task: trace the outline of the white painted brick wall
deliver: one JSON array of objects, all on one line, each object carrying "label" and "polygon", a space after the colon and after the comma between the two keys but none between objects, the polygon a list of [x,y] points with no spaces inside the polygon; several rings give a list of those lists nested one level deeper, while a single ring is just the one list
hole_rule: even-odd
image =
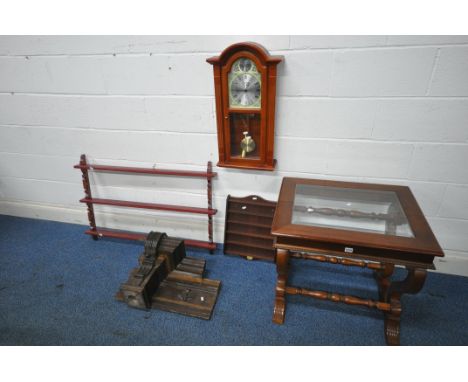
[{"label": "white painted brick wall", "polygon": [[[215,133],[216,129],[212,97],[184,97],[156,96],[152,97],[130,96],[76,96],[17,94],[13,95],[2,93],[0,97],[0,124],[7,125],[43,126],[119,130],[150,130]],[[184,113],[179,112],[184,108]]]},{"label": "white painted brick wall", "polygon": [[[135,166],[155,166],[197,170],[204,169],[207,160],[218,161],[212,68],[205,60],[236,41],[258,41],[274,54],[283,54],[286,60],[279,67],[276,144],[277,169],[274,173],[215,168],[219,175],[214,182],[214,206],[220,210],[215,219],[215,240],[222,243],[226,195],[258,194],[276,200],[282,177],[291,176],[409,185],[448,256],[437,263],[440,271],[468,275],[468,36],[22,36],[2,36],[0,40],[0,213],[86,224],[85,208],[77,201],[82,197],[81,174],[72,168],[83,152],[94,162]],[[167,203],[184,203],[203,207],[206,200],[205,184],[202,180],[113,174],[92,174],[93,192],[99,196]],[[98,223],[109,227],[143,231],[162,229],[174,235],[206,239],[206,216],[190,216],[141,210],[129,210],[97,206]]]},{"label": "white painted brick wall", "polygon": [[361,96],[369,97],[376,96],[416,96],[425,94],[430,80],[437,49],[431,48],[412,47],[395,49],[391,48],[383,49],[360,49],[337,51],[334,57],[333,73],[330,94],[334,96],[346,96],[350,97]]},{"label": "white painted brick wall", "polygon": [[448,183],[457,183],[468,184],[468,146],[466,143],[462,144],[425,144],[417,143],[415,147],[412,163],[410,169],[410,175],[411,179],[436,181],[444,181]]},{"label": "white painted brick wall", "polygon": [[317,50],[319,51],[297,51],[279,52],[286,55],[284,62],[278,67],[278,85],[277,94],[280,96],[293,96],[293,97],[306,95],[313,96],[327,96],[330,92],[330,83],[332,71],[333,55],[332,51]]},{"label": "white painted brick wall", "polygon": [[440,56],[438,59],[437,65],[435,68],[433,80],[430,86],[430,95],[439,96],[468,96],[468,82],[462,73],[467,71],[468,65],[468,46],[458,46],[456,47],[445,47],[440,49]]},{"label": "white painted brick wall", "polygon": [[442,142],[464,142],[468,141],[468,130],[467,126],[468,116],[468,98],[447,99],[441,98],[434,99],[416,98],[410,99],[393,99],[379,100],[375,117],[372,138],[374,139],[394,141],[412,141],[417,142],[421,141]]},{"label": "white painted brick wall", "polygon": [[366,99],[351,99],[298,97],[289,97],[287,98],[281,98],[277,109],[276,132],[278,136],[283,137],[315,138],[362,139],[370,139],[372,134],[374,124],[377,101]]},{"label": "white painted brick wall", "polygon": [[445,195],[439,209],[437,216],[447,218],[466,219],[466,216],[468,216],[468,185],[456,185],[448,184],[445,190]]},{"label": "white painted brick wall", "polygon": [[256,41],[273,50],[289,49],[290,36],[242,36],[69,36],[65,38],[61,36],[18,36],[0,40],[0,55],[66,55],[95,54],[99,55],[106,54],[139,53],[166,53],[219,52],[229,45],[241,41]]}]

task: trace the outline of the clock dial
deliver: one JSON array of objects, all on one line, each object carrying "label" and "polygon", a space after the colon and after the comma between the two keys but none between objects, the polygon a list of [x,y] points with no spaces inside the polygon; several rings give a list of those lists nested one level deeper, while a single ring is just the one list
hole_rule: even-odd
[{"label": "clock dial", "polygon": [[260,98],[260,83],[257,78],[251,75],[252,74],[241,74],[235,77],[234,78],[231,83],[231,97],[233,98],[234,104],[233,106],[239,106],[248,107],[255,106],[258,102]]},{"label": "clock dial", "polygon": [[229,101],[231,108],[260,108],[261,94],[261,76],[252,60],[245,58],[239,58],[233,65],[228,79],[229,85]]}]

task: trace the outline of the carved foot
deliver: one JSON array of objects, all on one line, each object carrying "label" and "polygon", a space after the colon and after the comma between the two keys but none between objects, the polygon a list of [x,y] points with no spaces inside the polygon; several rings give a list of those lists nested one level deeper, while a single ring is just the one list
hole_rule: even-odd
[{"label": "carved foot", "polygon": [[286,286],[288,274],[289,260],[289,252],[285,250],[277,250],[276,257],[276,263],[278,276],[277,280],[276,291],[275,304],[273,316],[273,322],[279,324],[284,324],[284,319],[286,307],[286,302],[285,298],[286,292]]},{"label": "carved foot", "polygon": [[286,304],[285,306],[285,301],[284,297],[280,298],[277,297],[275,301],[275,305],[273,315],[273,322],[277,324],[282,324],[284,323]]},{"label": "carved foot", "polygon": [[402,307],[400,301],[401,297],[404,293],[415,294],[421,290],[424,284],[426,276],[426,271],[423,269],[407,269],[408,274],[404,280],[390,283],[387,287],[386,285],[381,286],[384,292],[383,296],[386,301],[390,300],[391,306],[391,311],[385,314],[385,331],[386,341],[388,345],[400,345],[400,319]]},{"label": "carved foot", "polygon": [[386,317],[385,320],[385,333],[386,341],[387,345],[391,345],[396,346],[400,345],[400,322],[399,318],[394,318]]}]

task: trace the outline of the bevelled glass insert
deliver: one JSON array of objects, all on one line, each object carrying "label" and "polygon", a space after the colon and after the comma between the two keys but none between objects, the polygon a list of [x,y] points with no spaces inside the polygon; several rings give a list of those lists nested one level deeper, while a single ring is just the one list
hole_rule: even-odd
[{"label": "bevelled glass insert", "polygon": [[292,218],[292,224],[341,229],[406,237],[415,237],[396,193],[392,191],[386,191],[344,188],[300,184],[296,186]]},{"label": "bevelled glass insert", "polygon": [[261,76],[254,62],[247,58],[241,58],[235,61],[228,76],[229,98],[229,104],[230,108],[246,108],[259,109],[261,104]]}]

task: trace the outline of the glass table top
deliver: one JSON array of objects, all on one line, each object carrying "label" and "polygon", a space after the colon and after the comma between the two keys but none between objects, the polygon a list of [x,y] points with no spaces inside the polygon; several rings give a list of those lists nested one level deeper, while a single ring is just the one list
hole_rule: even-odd
[{"label": "glass table top", "polygon": [[291,224],[332,228],[405,237],[415,237],[396,193],[392,191],[372,190],[323,186],[306,184],[296,184]]}]

